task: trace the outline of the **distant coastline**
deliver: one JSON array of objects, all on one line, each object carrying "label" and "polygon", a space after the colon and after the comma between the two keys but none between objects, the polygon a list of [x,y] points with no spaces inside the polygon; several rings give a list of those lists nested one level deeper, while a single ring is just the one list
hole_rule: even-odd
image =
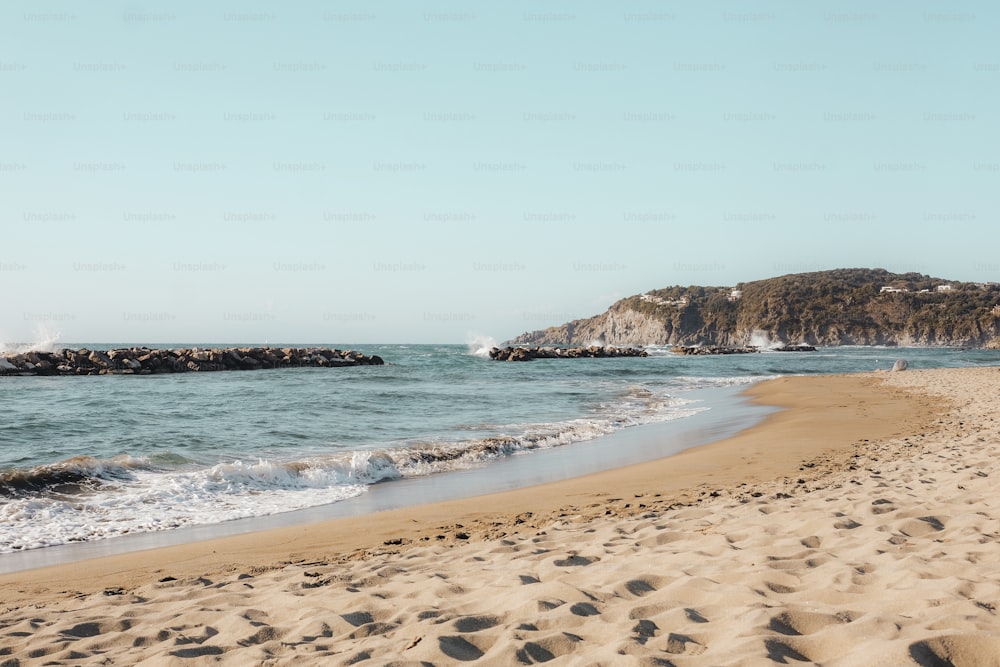
[{"label": "distant coastline", "polygon": [[938,346],[1000,349],[1000,283],[951,281],[915,273],[895,274],[882,269],[840,269],[796,274],[727,286],[677,286],[653,290],[617,301],[599,315],[519,335],[504,345],[558,345],[573,346],[590,345],[639,346],[658,345],[743,347],[749,345],[768,347],[774,344],[893,346]]}]

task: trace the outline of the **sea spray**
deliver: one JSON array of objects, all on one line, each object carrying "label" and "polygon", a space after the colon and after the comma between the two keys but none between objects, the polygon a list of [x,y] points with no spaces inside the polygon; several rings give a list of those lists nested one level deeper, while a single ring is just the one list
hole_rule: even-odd
[{"label": "sea spray", "polygon": [[43,323],[36,326],[32,343],[7,343],[0,341],[0,354],[24,354],[28,352],[51,352],[55,351],[61,338],[61,332],[51,329]]},{"label": "sea spray", "polygon": [[488,358],[490,350],[498,345],[497,341],[493,337],[477,334],[471,334],[468,338],[466,343],[468,354],[481,357]]},{"label": "sea spray", "polygon": [[767,350],[781,346],[785,343],[781,341],[775,341],[771,339],[767,332],[760,330],[754,330],[751,335],[749,342],[750,346],[756,347],[762,350]]}]

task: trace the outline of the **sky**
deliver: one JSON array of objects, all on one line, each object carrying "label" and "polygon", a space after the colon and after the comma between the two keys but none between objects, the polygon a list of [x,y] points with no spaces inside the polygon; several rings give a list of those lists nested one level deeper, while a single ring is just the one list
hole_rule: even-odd
[{"label": "sky", "polygon": [[463,343],[482,336],[502,341],[528,331],[598,314],[619,298],[673,285],[728,285],[791,273],[850,267],[913,271],[953,280],[1000,281],[996,211],[1000,192],[1000,52],[995,39],[1000,10],[994,1],[793,2],[641,0],[616,2],[303,2],[4,2],[0,15],[0,345],[51,339],[81,343]]}]

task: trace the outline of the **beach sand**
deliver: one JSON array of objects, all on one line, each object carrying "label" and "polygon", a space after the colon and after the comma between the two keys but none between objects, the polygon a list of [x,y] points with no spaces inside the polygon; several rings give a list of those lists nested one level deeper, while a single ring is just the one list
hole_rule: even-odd
[{"label": "beach sand", "polygon": [[784,378],[758,384],[749,391],[755,400],[784,408],[737,436],[662,460],[526,489],[318,524],[301,525],[0,576],[0,664],[455,665],[571,664],[576,665],[1000,665],[1000,490],[995,483],[1000,450],[1000,368],[972,368]]}]

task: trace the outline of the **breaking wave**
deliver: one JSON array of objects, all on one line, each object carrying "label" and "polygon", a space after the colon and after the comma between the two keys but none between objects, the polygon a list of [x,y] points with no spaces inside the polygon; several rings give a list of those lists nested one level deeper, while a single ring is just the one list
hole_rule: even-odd
[{"label": "breaking wave", "polygon": [[336,502],[359,495],[371,484],[477,467],[513,455],[590,440],[630,426],[685,417],[704,408],[641,385],[622,386],[616,399],[597,404],[591,417],[536,424],[481,425],[476,429],[490,434],[456,440],[428,439],[385,444],[378,448],[335,451],[289,461],[264,458],[220,461],[212,465],[198,465],[180,456],[163,455],[155,461],[141,457],[119,456],[107,459],[75,457],[58,463],[0,472],[0,522],[14,529],[0,533],[0,552],[11,552],[70,542],[100,539],[132,533],[154,531],[279,513]]}]

